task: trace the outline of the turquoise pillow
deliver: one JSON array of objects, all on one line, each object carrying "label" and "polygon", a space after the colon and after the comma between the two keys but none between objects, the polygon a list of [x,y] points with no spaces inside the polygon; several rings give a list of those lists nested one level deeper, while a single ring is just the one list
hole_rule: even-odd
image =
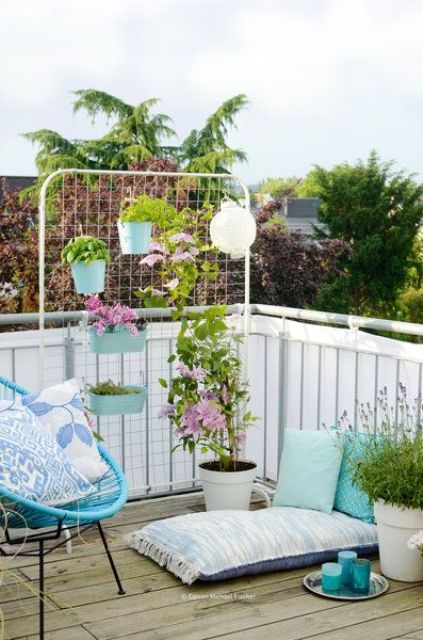
[{"label": "turquoise pillow", "polygon": [[354,433],[348,433],[344,438],[344,450],[338,482],[334,505],[334,509],[347,514],[368,523],[374,523],[374,518],[373,505],[366,494],[352,483],[353,471],[351,467],[351,461],[360,457],[360,453],[363,448],[363,439],[367,437],[366,434]]},{"label": "turquoise pillow", "polygon": [[338,479],[342,458],[342,449],[334,436],[325,431],[303,431],[286,429],[284,433],[284,440],[277,486],[273,505],[310,509],[330,513],[333,509]]}]

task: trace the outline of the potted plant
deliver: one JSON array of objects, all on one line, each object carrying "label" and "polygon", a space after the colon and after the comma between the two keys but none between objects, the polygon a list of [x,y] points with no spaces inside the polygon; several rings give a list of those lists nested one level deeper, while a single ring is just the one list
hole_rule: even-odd
[{"label": "potted plant", "polygon": [[[202,482],[207,510],[230,509],[248,509],[254,479],[256,475],[256,463],[240,458],[247,430],[256,420],[246,408],[249,397],[248,384],[242,381],[242,364],[237,354],[236,345],[242,338],[229,329],[225,320],[226,308],[218,305],[202,313],[191,313],[182,319],[180,331],[177,338],[176,353],[170,357],[170,361],[179,360],[176,368],[179,374],[170,381],[167,403],[162,407],[160,417],[168,417],[180,442],[175,446],[193,453],[197,446],[202,454],[211,453],[214,458],[199,464],[199,476]],[[163,387],[168,388],[166,380],[159,380]]]},{"label": "potted plant", "polygon": [[153,223],[161,227],[165,225],[166,221],[174,215],[176,215],[176,210],[162,199],[156,198],[152,198],[145,194],[141,194],[135,198],[126,198],[123,202],[117,225],[121,247],[122,254],[148,254],[152,231]]},{"label": "potted plant", "polygon": [[423,528],[423,447],[422,424],[419,410],[420,398],[416,399],[413,408],[408,401],[406,388],[400,383],[397,412],[388,402],[386,387],[380,392],[378,402],[383,418],[375,436],[373,431],[374,413],[368,409],[361,408],[361,421],[369,437],[360,440],[360,455],[352,457],[351,462],[354,472],[353,478],[358,487],[367,494],[374,503],[374,511],[378,529],[381,569],[387,577],[402,581],[416,581],[423,580],[423,557],[417,557],[414,551],[407,544],[411,536]]},{"label": "potted plant", "polygon": [[136,352],[140,352],[144,350],[147,332],[147,326],[146,321],[139,319],[136,312],[132,310],[126,305],[118,304],[111,306],[104,304],[97,294],[85,300],[85,306],[88,311],[96,316],[96,320],[88,329],[89,340],[91,351],[98,354],[106,354]]},{"label": "potted plant", "polygon": [[110,262],[110,254],[104,241],[96,237],[81,235],[70,240],[62,250],[61,257],[63,264],[70,264],[73,277],[77,293],[84,294],[96,293],[104,291],[105,281],[105,271],[106,263]]},{"label": "potted plant", "polygon": [[122,415],[139,413],[143,410],[148,391],[147,385],[128,385],[116,384],[111,380],[107,380],[94,386],[90,385],[88,389],[88,398],[89,410],[98,416],[103,415]]}]

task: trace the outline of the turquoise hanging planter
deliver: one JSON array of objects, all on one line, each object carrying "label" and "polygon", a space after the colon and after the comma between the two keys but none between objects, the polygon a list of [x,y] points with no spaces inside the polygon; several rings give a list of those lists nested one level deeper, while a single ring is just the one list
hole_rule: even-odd
[{"label": "turquoise hanging planter", "polygon": [[91,294],[103,292],[105,288],[105,274],[106,262],[102,258],[86,265],[81,262],[75,262],[71,263],[71,269],[77,294]]},{"label": "turquoise hanging planter", "polygon": [[137,335],[132,335],[129,331],[122,327],[118,327],[112,332],[107,332],[99,336],[96,331],[95,327],[90,327],[88,331],[90,348],[91,352],[98,354],[112,354],[123,353],[140,352],[144,351],[147,333],[148,329],[146,328],[139,330]]},{"label": "turquoise hanging planter", "polygon": [[124,385],[130,389],[137,388],[140,393],[131,393],[119,395],[99,395],[88,391],[88,401],[90,409],[96,416],[137,414],[143,411],[149,388],[145,385]]},{"label": "turquoise hanging planter", "polygon": [[149,246],[151,239],[153,223],[149,221],[143,222],[124,222],[119,219],[117,223],[122,255],[123,254],[145,254],[149,253]]}]

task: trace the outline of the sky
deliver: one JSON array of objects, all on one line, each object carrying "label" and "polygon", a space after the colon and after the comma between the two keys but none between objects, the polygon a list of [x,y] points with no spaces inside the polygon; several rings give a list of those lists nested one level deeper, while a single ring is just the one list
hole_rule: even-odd
[{"label": "sky", "polygon": [[238,130],[230,135],[231,144],[246,150],[249,162],[233,169],[250,184],[268,176],[304,176],[316,163],[329,168],[336,163],[366,158],[373,147],[384,160],[395,160],[398,167],[422,175],[423,139],[423,0],[75,0],[65,3],[55,0],[2,0],[0,30],[0,175],[35,175],[34,157],[36,149],[19,134],[43,128],[55,129],[67,138],[95,137],[107,131],[105,120],[93,125],[83,113],[72,114],[72,90],[93,88],[109,92],[134,105],[150,97],[161,98],[160,111],[171,115],[180,140],[193,128],[199,128],[222,101],[238,93],[246,93],[251,104],[238,118]]}]

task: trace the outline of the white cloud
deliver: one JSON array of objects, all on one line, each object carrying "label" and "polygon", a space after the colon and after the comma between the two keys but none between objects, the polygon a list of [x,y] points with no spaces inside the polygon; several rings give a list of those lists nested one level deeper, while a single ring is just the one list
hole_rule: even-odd
[{"label": "white cloud", "polygon": [[327,164],[366,155],[374,145],[384,157],[396,158],[411,170],[420,170],[421,157],[423,89],[420,80],[423,57],[423,3],[419,0],[219,0],[74,0],[66,5],[53,0],[16,0],[3,4],[0,31],[1,72],[0,173],[31,173],[33,150],[17,141],[19,132],[44,127],[56,128],[71,138],[92,135],[94,130],[81,114],[74,118],[71,113],[71,90],[90,86],[108,91],[134,103],[152,95],[164,98],[161,109],[174,117],[176,128],[183,137],[191,128],[201,125],[206,115],[224,99],[241,91],[248,94],[252,108],[239,118],[239,132],[231,136],[234,143],[247,149],[250,164],[237,170],[252,179],[267,174],[304,173],[313,162]]},{"label": "white cloud", "polygon": [[[227,96],[233,86],[247,86],[255,104],[268,113],[284,114],[321,110],[332,107],[347,94],[352,97],[372,90],[376,79],[384,80],[393,97],[423,92],[416,84],[422,61],[423,45],[421,35],[423,20],[423,5],[418,3],[354,0],[336,0],[317,3],[321,9],[308,14],[298,10],[295,2],[266,1],[252,4],[233,21],[233,34],[227,43],[218,43],[199,54],[191,69],[193,81],[212,97],[217,92]],[[392,12],[388,16],[383,13],[390,4]]]}]

